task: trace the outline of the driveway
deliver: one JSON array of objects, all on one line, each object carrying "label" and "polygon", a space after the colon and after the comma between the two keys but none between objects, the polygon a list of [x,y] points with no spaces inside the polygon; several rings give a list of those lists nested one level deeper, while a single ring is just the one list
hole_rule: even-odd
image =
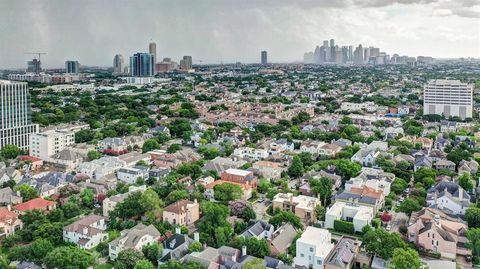
[{"label": "driveway", "polygon": [[252,203],[253,210],[255,211],[257,220],[268,220],[269,217],[266,214],[267,209],[270,204],[271,203],[266,200],[263,202],[258,202],[256,201]]},{"label": "driveway", "polygon": [[405,213],[401,212],[393,212],[394,215],[391,222],[391,232],[395,232],[399,233],[399,227],[402,226],[406,226],[408,222],[409,218],[408,217]]}]

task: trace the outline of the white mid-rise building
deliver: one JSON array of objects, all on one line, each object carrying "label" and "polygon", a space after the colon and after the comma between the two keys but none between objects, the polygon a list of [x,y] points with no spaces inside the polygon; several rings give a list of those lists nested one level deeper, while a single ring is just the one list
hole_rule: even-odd
[{"label": "white mid-rise building", "polygon": [[38,125],[32,124],[31,115],[31,106],[30,95],[28,89],[28,84],[23,82],[17,82],[0,80],[0,149],[9,144],[15,145],[22,149],[27,149],[29,145],[29,138],[31,134],[38,132]]},{"label": "white mid-rise building", "polygon": [[353,203],[348,203],[337,201],[326,211],[325,217],[325,228],[333,229],[335,220],[342,220],[352,222],[356,233],[362,231],[363,227],[370,224],[374,216],[374,211],[372,207],[365,206]]},{"label": "white mid-rise building", "polygon": [[30,155],[40,158],[46,161],[48,161],[51,156],[63,150],[67,147],[75,143],[75,134],[73,131],[65,130],[51,130],[40,133],[31,134],[29,144],[29,149]]},{"label": "white mid-rise building", "polygon": [[461,82],[457,80],[431,80],[424,88],[424,115],[431,114],[444,115],[445,117],[456,116],[462,119],[468,118],[472,118],[473,105],[473,85]]},{"label": "white mid-rise building", "polygon": [[296,256],[294,259],[294,266],[304,266],[307,268],[320,269],[324,268],[326,259],[334,247],[334,245],[331,241],[331,235],[328,230],[314,227],[308,226],[300,238],[296,242]]}]

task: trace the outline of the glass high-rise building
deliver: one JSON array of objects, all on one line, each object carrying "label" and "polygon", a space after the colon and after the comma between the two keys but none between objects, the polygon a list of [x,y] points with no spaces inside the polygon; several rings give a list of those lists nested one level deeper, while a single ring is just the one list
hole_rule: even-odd
[{"label": "glass high-rise building", "polygon": [[125,69],[124,63],[124,59],[123,55],[119,54],[118,54],[114,56],[113,65],[113,73],[118,74],[120,74],[124,72],[124,67]]},{"label": "glass high-rise building", "polygon": [[267,55],[267,51],[261,51],[261,64],[263,64],[264,65],[268,63],[268,58],[266,57],[268,57]]},{"label": "glass high-rise building", "polygon": [[155,76],[154,75],[154,67],[155,69],[154,55],[149,53],[137,53],[130,57],[130,72],[132,76],[141,77]]},{"label": "glass high-rise building", "polygon": [[70,60],[65,62],[65,72],[69,74],[78,74],[79,72],[79,65],[78,61],[72,61]]},{"label": "glass high-rise building", "polygon": [[30,95],[28,89],[28,84],[24,82],[17,82],[0,80],[0,149],[9,144],[15,145],[22,149],[27,149],[29,145],[29,138],[32,133],[38,133],[38,125],[32,123]]}]

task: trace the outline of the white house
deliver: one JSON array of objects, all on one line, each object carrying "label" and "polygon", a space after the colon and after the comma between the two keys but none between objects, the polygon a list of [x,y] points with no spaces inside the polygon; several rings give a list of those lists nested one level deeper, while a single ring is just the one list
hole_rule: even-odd
[{"label": "white house", "polygon": [[320,146],[321,148],[324,144],[325,146],[325,142],[321,142],[310,140],[305,140],[300,146],[300,152],[306,152],[312,154],[313,156],[317,156],[319,154]]},{"label": "white house", "polygon": [[64,241],[73,243],[84,249],[91,249],[97,246],[101,242],[106,241],[108,237],[106,221],[106,217],[95,215],[89,215],[63,228],[63,237]]},{"label": "white house", "polygon": [[325,217],[325,228],[334,229],[334,220],[342,220],[352,222],[354,226],[355,231],[362,231],[363,227],[370,224],[374,216],[374,208],[365,206],[352,203],[348,203],[337,201],[326,211]]},{"label": "white house", "polygon": [[461,215],[465,214],[465,210],[469,207],[470,203],[470,196],[458,183],[451,181],[443,180],[434,186],[433,186],[427,191],[427,195],[426,202],[429,207],[437,208],[448,214],[453,215]]},{"label": "white house", "polygon": [[31,134],[29,140],[29,151],[30,155],[40,158],[46,161],[53,155],[60,152],[68,146],[75,143],[75,132],[68,130],[50,130],[41,133]]},{"label": "white house", "polygon": [[310,226],[308,226],[300,238],[296,242],[296,256],[293,263],[295,267],[300,266],[304,266],[307,268],[320,269],[324,269],[325,263],[327,257],[334,247],[334,245],[331,241],[331,235],[329,231],[325,229],[317,228]]},{"label": "white house", "polygon": [[235,149],[233,155],[236,156],[243,158],[241,159],[257,160],[261,160],[267,158],[269,155],[268,151],[264,149],[258,149],[247,147],[242,147]]},{"label": "white house", "polygon": [[110,260],[116,260],[116,259],[121,251],[127,249],[135,249],[141,252],[143,247],[150,244],[157,243],[160,237],[159,231],[152,225],[147,226],[141,223],[132,228],[121,231],[121,234],[119,238],[117,238],[109,243],[109,254]]},{"label": "white house", "polygon": [[269,152],[271,155],[284,152],[286,151],[290,151],[290,152],[294,150],[294,144],[293,142],[289,142],[285,139],[280,139],[272,142],[271,142],[269,146],[270,148]]},{"label": "white house", "polygon": [[129,184],[135,184],[137,181],[137,179],[141,178],[145,180],[148,179],[149,173],[149,172],[148,168],[144,167],[134,167],[132,168],[120,168],[117,172],[117,178],[121,181],[125,182]]},{"label": "white house", "polygon": [[101,158],[94,160],[90,162],[85,162],[79,165],[78,168],[79,172],[88,175],[92,179],[101,179],[104,177],[112,174],[119,169],[126,166],[126,162],[119,159],[118,157],[105,156]]}]

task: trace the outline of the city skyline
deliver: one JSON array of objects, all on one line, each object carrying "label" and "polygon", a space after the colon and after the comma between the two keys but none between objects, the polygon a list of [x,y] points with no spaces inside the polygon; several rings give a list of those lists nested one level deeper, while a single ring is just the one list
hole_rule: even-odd
[{"label": "city skyline", "polygon": [[[414,56],[424,55],[439,58],[480,57],[480,36],[479,31],[480,3],[470,0],[457,1],[449,0],[399,0],[285,1],[247,1],[237,2],[212,0],[208,4],[183,1],[173,3],[166,1],[144,1],[134,4],[126,1],[113,5],[111,1],[98,2],[49,1],[0,2],[0,33],[6,37],[1,39],[0,68],[23,68],[32,57],[23,53],[33,51],[41,51],[49,53],[41,58],[45,68],[57,68],[63,66],[66,60],[75,59],[85,65],[111,66],[112,57],[117,54],[128,55],[138,52],[149,52],[148,42],[156,42],[157,61],[165,57],[180,59],[185,55],[192,55],[195,60],[193,64],[204,63],[236,62],[257,63],[260,50],[268,50],[270,62],[285,62],[302,61],[304,52],[322,44],[323,39],[333,38],[337,43],[380,47],[385,53]],[[142,9],[134,8],[139,4],[150,7]]]}]

